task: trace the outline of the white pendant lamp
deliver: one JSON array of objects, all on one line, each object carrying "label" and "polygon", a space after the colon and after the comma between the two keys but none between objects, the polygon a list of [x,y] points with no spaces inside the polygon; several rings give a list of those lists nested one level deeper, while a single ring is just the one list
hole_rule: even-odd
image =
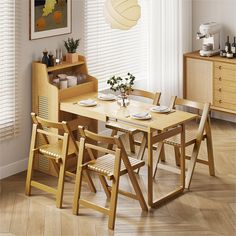
[{"label": "white pendant lamp", "polygon": [[104,15],[108,24],[110,24],[111,28],[116,29],[127,30],[131,28],[136,25],[141,15],[141,8],[137,0],[106,0],[104,8]]}]

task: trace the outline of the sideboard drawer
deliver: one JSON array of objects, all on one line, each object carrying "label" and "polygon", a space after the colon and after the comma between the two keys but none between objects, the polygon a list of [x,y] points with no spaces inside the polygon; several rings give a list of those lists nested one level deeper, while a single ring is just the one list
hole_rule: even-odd
[{"label": "sideboard drawer", "polygon": [[213,63],[215,64],[215,69],[222,71],[225,70],[231,70],[236,71],[236,65],[234,64],[224,63],[218,62]]},{"label": "sideboard drawer", "polygon": [[223,63],[215,62],[214,69],[214,78],[220,80],[218,81],[224,80],[235,81],[236,83],[236,65],[227,63]]},{"label": "sideboard drawer", "polygon": [[236,111],[236,104],[228,103],[219,99],[220,100],[214,100],[213,104],[216,108],[217,107],[225,109],[228,109],[234,111]]},{"label": "sideboard drawer", "polygon": [[[222,108],[236,110],[236,93],[218,89],[219,90],[214,90],[214,106],[220,107]],[[232,89],[232,87],[224,87],[227,89]]]},{"label": "sideboard drawer", "polygon": [[218,90],[220,92],[226,92],[235,93],[236,95],[236,81],[224,80],[214,79],[214,90]]}]

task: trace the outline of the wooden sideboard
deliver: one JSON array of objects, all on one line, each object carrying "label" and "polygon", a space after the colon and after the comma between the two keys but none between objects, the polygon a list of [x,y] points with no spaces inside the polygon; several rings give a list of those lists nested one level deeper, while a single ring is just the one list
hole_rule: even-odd
[{"label": "wooden sideboard", "polygon": [[184,98],[194,100],[201,102],[210,102],[212,105],[212,110],[236,114],[236,58],[232,59],[223,58],[219,56],[207,57],[201,57],[198,52],[194,52],[188,53],[184,55]]},{"label": "wooden sideboard", "polygon": [[[56,122],[63,121],[68,121],[78,119],[78,123],[85,126],[89,127],[90,131],[97,132],[97,121],[79,116],[74,115],[69,113],[60,111],[60,102],[65,99],[67,99],[90,92],[98,92],[98,83],[97,79],[89,75],[88,76],[88,72],[85,58],[83,56],[79,56],[79,61],[75,63],[69,63],[63,62],[62,64],[47,68],[46,65],[39,62],[32,62],[32,111],[44,119],[48,119]],[[53,79],[55,79],[58,74],[69,74],[67,75],[86,74],[86,80],[82,83],[72,87],[64,89],[59,89],[57,86],[53,85]],[[39,155],[34,163],[34,168],[43,172],[48,173],[53,175],[57,175],[53,165],[48,159],[44,157]],[[75,166],[75,163],[68,163],[68,169],[71,166]],[[42,142],[42,140],[38,140],[38,142]]]}]

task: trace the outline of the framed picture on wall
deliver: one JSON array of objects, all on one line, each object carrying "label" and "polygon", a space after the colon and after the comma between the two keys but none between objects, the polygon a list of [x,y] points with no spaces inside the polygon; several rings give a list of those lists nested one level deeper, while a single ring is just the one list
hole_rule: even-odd
[{"label": "framed picture on wall", "polygon": [[71,5],[72,0],[30,0],[30,40],[36,39],[64,34],[67,34],[71,33]]}]

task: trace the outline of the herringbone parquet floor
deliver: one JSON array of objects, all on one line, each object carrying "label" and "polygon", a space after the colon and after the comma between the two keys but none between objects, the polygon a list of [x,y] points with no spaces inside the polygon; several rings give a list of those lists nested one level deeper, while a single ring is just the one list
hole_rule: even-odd
[{"label": "herringbone parquet floor", "polygon": [[[116,227],[114,232],[107,229],[107,217],[101,214],[85,208],[81,208],[81,216],[76,216],[72,215],[71,211],[74,183],[67,181],[65,187],[64,208],[60,210],[55,207],[55,199],[50,195],[33,188],[33,196],[27,198],[24,194],[25,172],[8,178],[1,181],[0,216],[0,235],[27,235],[34,236],[38,235],[69,236],[77,235],[84,236],[91,236],[122,235],[126,236],[143,235],[179,236],[220,235],[232,236],[236,234],[236,124],[213,119],[212,123],[215,157],[216,177],[209,177],[207,167],[197,164],[190,191],[176,199],[157,209],[152,209],[147,213],[141,211],[137,202],[119,195],[117,215]],[[178,176],[172,173],[160,169],[155,181],[155,192],[156,196],[161,195],[173,187],[177,180]],[[106,205],[106,198],[97,179],[95,179],[95,183],[98,190],[97,194],[90,193],[84,185],[83,196],[96,202]],[[140,171],[139,182],[146,198],[146,188],[147,176],[146,167]],[[43,179],[51,184],[55,184],[55,178],[37,174],[37,178]],[[122,176],[121,183],[121,187],[125,189],[130,189],[129,180]],[[168,157],[166,161],[171,162],[172,158],[172,153],[171,149],[167,148]],[[202,145],[200,156],[204,157],[206,153],[205,145]]]}]

